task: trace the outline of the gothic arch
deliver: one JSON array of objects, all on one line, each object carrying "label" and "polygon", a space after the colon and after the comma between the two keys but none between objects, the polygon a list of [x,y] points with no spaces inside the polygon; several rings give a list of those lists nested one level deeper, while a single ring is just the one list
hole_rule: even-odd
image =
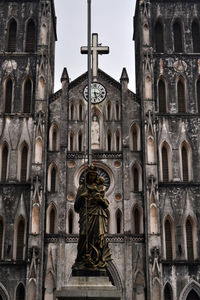
[{"label": "gothic arch", "polygon": [[70,131],[68,137],[68,150],[70,151],[74,151],[75,149],[75,137],[74,139],[75,135],[73,131]]},{"label": "gothic arch", "polygon": [[[52,202],[53,203],[50,203],[47,209],[46,216],[46,233],[49,234],[56,234],[58,231],[58,216],[57,209],[56,205]],[[53,210],[53,214],[52,212]]]},{"label": "gothic arch", "polygon": [[197,238],[196,225],[194,219],[191,215],[188,215],[186,219],[185,218],[184,231],[185,243],[185,247],[186,259],[191,260],[189,261],[196,259],[197,257],[197,246],[196,248],[197,242]]},{"label": "gothic arch", "polygon": [[200,284],[196,281],[192,279],[183,289],[180,295],[180,296],[179,300],[187,300],[187,297],[189,293],[193,290],[196,292],[199,297],[200,297]]},{"label": "gothic arch", "polygon": [[71,101],[69,107],[69,120],[73,121],[74,119],[75,121],[75,106],[73,101]]},{"label": "gothic arch", "polygon": [[112,150],[113,147],[113,143],[112,134],[110,130],[110,128],[107,133],[107,151],[112,151],[113,149]]},{"label": "gothic arch", "polygon": [[161,17],[160,17],[156,20],[154,28],[154,35],[155,39],[154,44],[155,42],[155,48],[156,52],[163,53],[165,51],[164,34],[164,26],[163,21]]},{"label": "gothic arch", "polygon": [[169,144],[165,139],[160,145],[159,149],[160,163],[160,174],[161,180],[166,182],[167,181],[171,181],[172,177],[172,164],[171,166],[172,160],[172,153],[171,148]]},{"label": "gothic arch", "polygon": [[158,210],[155,204],[153,204],[155,203],[151,204],[150,209],[150,233],[153,234],[157,234],[159,229],[159,226],[158,221],[159,223],[158,214]]},{"label": "gothic arch", "polygon": [[68,216],[68,223],[67,221],[68,227],[68,232],[69,234],[73,234],[74,228],[74,213],[72,209],[69,209],[67,216]]},{"label": "gothic arch", "polygon": [[[168,215],[164,217],[163,224],[163,241],[164,255],[165,259],[169,260],[175,258],[175,233],[174,222],[173,218],[169,215]],[[169,238],[169,233],[167,233],[169,228],[168,227],[170,226],[171,238],[170,236]],[[168,239],[170,238],[170,240]]]},{"label": "gothic arch", "polygon": [[181,75],[177,78],[176,87],[177,99],[177,103],[178,113],[186,113],[187,109],[186,98],[186,79]]},{"label": "gothic arch", "polygon": [[40,211],[39,206],[40,205],[36,204],[33,206],[32,213],[32,233],[35,234],[39,234],[40,222]]},{"label": "gothic arch", "polygon": [[42,161],[43,147],[42,140],[39,136],[36,140],[35,145],[35,163],[40,163],[41,165]]},{"label": "gothic arch", "polygon": [[121,137],[119,129],[117,129],[117,131],[115,133],[115,148],[117,152],[121,151],[121,138],[119,137]]},{"label": "gothic arch", "polygon": [[162,113],[167,113],[167,84],[166,79],[162,76],[160,76],[158,80],[157,87],[157,91],[159,107],[159,112]]},{"label": "gothic arch", "polygon": [[7,51],[10,52],[14,52],[16,51],[17,37],[17,22],[13,16],[9,21],[7,27],[8,28],[7,33]]},{"label": "gothic arch", "polygon": [[142,190],[142,169],[140,164],[137,161],[133,164],[132,165],[130,171],[131,171],[130,178],[131,183],[130,186],[132,191],[135,192],[141,192]]},{"label": "gothic arch", "polygon": [[163,290],[163,299],[166,300],[173,300],[173,290],[171,284],[168,282],[167,282],[164,287]]},{"label": "gothic arch", "polygon": [[118,208],[115,215],[116,223],[116,233],[118,234],[122,233],[123,227],[123,219],[121,210]]},{"label": "gothic arch", "polygon": [[58,188],[58,170],[57,165],[53,162],[52,162],[49,167],[48,170],[48,190],[49,192],[53,192],[53,193],[57,192]]},{"label": "gothic arch", "polygon": [[118,121],[120,120],[120,105],[118,101],[115,103],[115,120]]},{"label": "gothic arch", "polygon": [[192,163],[191,159],[192,157],[191,148],[189,144],[185,139],[180,145],[179,149],[180,165],[180,172],[182,181],[186,182],[192,180]]},{"label": "gothic arch", "polygon": [[131,151],[139,151],[140,149],[140,129],[137,123],[133,123],[130,128],[130,144],[129,146]]},{"label": "gothic arch", "polygon": [[145,79],[145,99],[152,99],[152,80],[150,76],[151,75],[147,75]]},{"label": "gothic arch", "polygon": [[59,149],[59,130],[58,126],[55,122],[51,124],[49,131],[49,150],[52,151],[58,151]]},{"label": "gothic arch", "polygon": [[18,154],[18,177],[20,181],[27,181],[29,177],[29,173],[30,157],[30,153],[28,143],[27,145],[26,141],[23,141],[19,147]]},{"label": "gothic arch", "polygon": [[25,300],[25,288],[23,283],[21,282],[17,285],[15,294],[16,296],[15,300]]},{"label": "gothic arch", "polygon": [[12,111],[13,104],[14,92],[14,82],[13,77],[12,79],[9,75],[4,82],[4,112],[7,113],[11,113]]},{"label": "gothic arch", "polygon": [[108,101],[106,107],[106,117],[108,118],[105,118],[109,121],[113,120],[112,119],[112,105],[110,101]]},{"label": "gothic arch", "polygon": [[151,164],[155,163],[155,145],[154,138],[151,136],[150,135],[147,139],[147,155],[148,163]]},{"label": "gothic arch", "polygon": [[45,23],[43,23],[41,27],[41,36],[40,34],[41,38],[41,43],[42,45],[46,45],[47,41],[47,27]]},{"label": "gothic arch", "polygon": [[31,111],[32,100],[33,84],[32,80],[28,77],[26,77],[23,82],[22,87],[22,112],[25,113],[30,113]]},{"label": "gothic arch", "polygon": [[7,180],[9,172],[9,165],[10,149],[8,144],[7,141],[4,141],[1,146],[0,150],[1,160],[1,172],[0,174],[1,178],[0,176],[1,181],[6,180]]},{"label": "gothic arch", "polygon": [[113,261],[109,261],[107,265],[107,269],[109,278],[110,278],[112,283],[114,283],[114,287],[115,285],[117,289],[122,292],[123,290],[123,282],[119,272],[117,268],[115,263]]},{"label": "gothic arch", "polygon": [[83,121],[84,117],[83,119],[83,112],[84,114],[83,107],[83,102],[81,101],[79,101],[78,108],[78,119],[79,121]]},{"label": "gothic arch", "polygon": [[29,18],[26,23],[26,27],[25,32],[26,32],[25,45],[25,52],[34,52],[36,47],[36,28],[34,20],[31,18]]},{"label": "gothic arch", "polygon": [[45,96],[45,80],[43,76],[40,76],[38,83],[38,98],[43,100]]},{"label": "gothic arch", "polygon": [[25,259],[26,243],[26,230],[27,224],[25,218],[21,215],[15,220],[14,235],[14,239],[13,256],[14,260],[23,260]]},{"label": "gothic arch", "polygon": [[199,20],[196,18],[194,18],[193,22],[192,20],[191,29],[192,35],[193,49],[193,53],[200,53],[200,47],[199,43],[200,37],[200,27]]},{"label": "gothic arch", "polygon": [[138,204],[135,204],[132,211],[132,230],[133,234],[142,234],[143,232],[143,211],[142,207]]},{"label": "gothic arch", "polygon": [[184,32],[183,28],[183,24],[181,20],[178,18],[177,18],[173,21],[172,32],[173,30],[174,47],[174,52],[179,53],[183,53],[184,51],[184,37],[183,32]]},{"label": "gothic arch", "polygon": [[80,129],[77,136],[77,140],[78,150],[79,152],[83,151],[83,135],[81,130]]},{"label": "gothic arch", "polygon": [[36,300],[36,296],[37,292],[36,292],[37,290],[36,283],[35,279],[31,279],[28,284],[27,295],[27,299],[32,300]]}]

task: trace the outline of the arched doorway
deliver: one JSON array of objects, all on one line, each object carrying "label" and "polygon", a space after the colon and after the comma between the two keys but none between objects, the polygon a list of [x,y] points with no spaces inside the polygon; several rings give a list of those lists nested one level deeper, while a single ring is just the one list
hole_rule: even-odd
[{"label": "arched doorway", "polygon": [[186,299],[187,300],[200,300],[200,298],[194,290],[191,290]]}]

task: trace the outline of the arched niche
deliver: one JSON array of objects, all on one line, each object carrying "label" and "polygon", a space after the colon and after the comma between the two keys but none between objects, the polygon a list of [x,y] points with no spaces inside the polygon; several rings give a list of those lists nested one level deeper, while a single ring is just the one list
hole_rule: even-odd
[{"label": "arched niche", "polygon": [[145,99],[152,99],[152,83],[151,78],[150,76],[146,76],[145,81]]},{"label": "arched niche", "polygon": [[34,205],[33,207],[32,214],[32,233],[35,234],[39,234],[40,220],[40,212],[39,207],[38,205]]},{"label": "arched niche", "polygon": [[150,212],[150,233],[153,234],[157,234],[158,232],[158,227],[159,229],[158,222],[158,211],[155,205],[151,205]]},{"label": "arched niche", "polygon": [[150,136],[147,140],[147,151],[148,163],[151,164],[155,163],[155,148],[154,139],[151,137]]},{"label": "arched niche", "polygon": [[42,100],[43,100],[45,95],[45,82],[44,77],[41,76],[38,83],[38,98]]},{"label": "arched niche", "polygon": [[42,163],[42,155],[43,149],[42,142],[41,138],[37,138],[36,140],[35,147],[35,163]]}]

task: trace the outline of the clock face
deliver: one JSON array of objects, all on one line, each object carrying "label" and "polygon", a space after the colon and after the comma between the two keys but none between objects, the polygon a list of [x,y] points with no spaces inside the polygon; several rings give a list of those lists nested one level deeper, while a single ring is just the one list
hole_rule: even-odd
[{"label": "clock face", "polygon": [[[105,99],[106,95],[106,91],[105,87],[101,84],[97,82],[93,82],[92,84],[91,82],[91,102],[94,104],[102,102]],[[88,87],[87,85],[84,89],[84,97],[87,101],[88,99]]]}]

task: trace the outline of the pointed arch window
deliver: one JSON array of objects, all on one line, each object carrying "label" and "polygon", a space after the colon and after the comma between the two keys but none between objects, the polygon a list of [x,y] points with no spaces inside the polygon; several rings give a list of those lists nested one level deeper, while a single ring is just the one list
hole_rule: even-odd
[{"label": "pointed arch window", "polygon": [[74,120],[74,104],[72,103],[70,107],[70,120]]},{"label": "pointed arch window", "polygon": [[9,24],[8,27],[8,36],[7,51],[10,52],[15,52],[16,50],[17,33],[17,22],[13,19],[12,19]]},{"label": "pointed arch window", "polygon": [[133,168],[133,178],[134,192],[139,192],[139,174],[138,169],[135,165]]},{"label": "pointed arch window", "polygon": [[163,53],[164,51],[164,31],[162,22],[159,19],[156,23],[155,28],[155,46],[156,52]]},{"label": "pointed arch window", "polygon": [[117,129],[116,136],[116,151],[118,151],[119,153],[120,149],[120,134],[118,130]]},{"label": "pointed arch window", "polygon": [[56,174],[57,176],[56,168],[54,167],[52,167],[51,174],[51,182],[50,191],[53,193],[57,192],[56,191]]},{"label": "pointed arch window", "polygon": [[4,224],[2,219],[0,217],[0,259],[4,258],[3,257],[3,242],[4,228]]},{"label": "pointed arch window", "polygon": [[8,147],[6,144],[3,146],[2,153],[2,166],[1,179],[2,181],[6,181],[7,177],[8,165],[8,156],[9,150],[8,152]]},{"label": "pointed arch window", "polygon": [[184,79],[182,78],[181,77],[178,81],[177,85],[177,89],[178,105],[178,112],[181,113],[185,113],[186,111],[186,105],[185,92],[185,88]]},{"label": "pointed arch window", "polygon": [[82,103],[79,103],[79,121],[83,121],[83,107]]},{"label": "pointed arch window", "polygon": [[110,132],[108,132],[107,137],[107,147],[108,151],[111,151],[111,149],[112,137]]},{"label": "pointed arch window", "polygon": [[136,207],[135,206],[134,213],[134,230],[135,228],[134,233],[136,234],[140,234],[140,212],[138,208]]},{"label": "pointed arch window", "polygon": [[165,239],[166,255],[166,259],[168,260],[172,260],[173,256],[172,247],[172,235],[171,224],[169,220],[167,219],[165,222]]},{"label": "pointed arch window", "polygon": [[200,42],[199,44],[200,38],[200,29],[199,24],[197,20],[194,20],[192,23],[192,31],[193,47],[193,52],[196,53],[200,53]]},{"label": "pointed arch window", "polygon": [[24,145],[21,151],[21,177],[20,175],[21,181],[26,181],[27,177],[27,173],[28,157],[28,146],[26,145]]},{"label": "pointed arch window", "polygon": [[187,182],[189,180],[188,165],[188,153],[186,148],[185,145],[183,145],[181,150],[182,158],[182,177],[184,182]]},{"label": "pointed arch window", "polygon": [[117,102],[115,107],[116,109],[116,120],[119,121],[120,119],[120,110],[119,103]]},{"label": "pointed arch window", "polygon": [[54,207],[52,207],[50,212],[50,216],[48,217],[50,217],[49,232],[50,234],[54,234],[55,232],[55,221],[56,215]]},{"label": "pointed arch window", "polygon": [[35,51],[36,35],[36,30],[34,21],[31,19],[30,19],[27,24],[26,31],[26,38],[25,51],[28,52],[33,52]]},{"label": "pointed arch window", "polygon": [[31,107],[32,91],[32,83],[30,79],[27,79],[24,84],[23,99],[23,112],[26,113],[30,113],[31,111]]},{"label": "pointed arch window", "polygon": [[158,90],[159,106],[159,110],[161,113],[165,113],[167,112],[166,101],[166,87],[165,83],[163,79],[160,79],[158,85]]},{"label": "pointed arch window", "polygon": [[134,125],[133,124],[131,131],[131,137],[130,139],[131,143],[130,147],[132,151],[137,151],[138,149],[138,131],[136,126]]},{"label": "pointed arch window", "polygon": [[198,113],[200,113],[200,77],[197,81],[197,87],[196,85],[197,95],[197,105]]},{"label": "pointed arch window", "polygon": [[72,151],[74,150],[74,134],[72,133],[70,133],[70,138],[69,145],[70,143],[69,148],[69,150]]},{"label": "pointed arch window", "polygon": [[17,288],[16,293],[16,300],[25,300],[25,289],[22,283],[20,283]]},{"label": "pointed arch window", "polygon": [[164,182],[168,182],[169,180],[169,173],[168,158],[168,152],[166,146],[165,148],[165,144],[162,148],[162,177],[164,178],[162,178]]},{"label": "pointed arch window", "polygon": [[107,120],[110,121],[111,119],[111,104],[112,103],[108,102],[107,107]]},{"label": "pointed arch window", "polygon": [[191,290],[188,295],[186,299],[187,300],[199,300],[200,299],[197,293],[193,290]]},{"label": "pointed arch window", "polygon": [[9,78],[6,82],[5,87],[5,113],[11,113],[12,104],[13,92],[13,81],[10,79]]},{"label": "pointed arch window", "polygon": [[174,22],[173,27],[174,43],[174,52],[181,53],[183,53],[183,35],[182,26],[180,22],[180,20],[179,22],[178,20]]},{"label": "pointed arch window", "polygon": [[117,232],[119,235],[121,232],[122,218],[122,216],[121,212],[119,209],[116,214],[116,218]]},{"label": "pointed arch window", "polygon": [[193,228],[191,220],[188,218],[186,222],[186,233],[187,249],[187,259],[190,260],[194,260],[194,256],[193,241]]},{"label": "pointed arch window", "polygon": [[78,137],[78,151],[81,152],[82,150],[82,134],[83,133],[79,132]]},{"label": "pointed arch window", "polygon": [[73,213],[70,209],[68,217],[68,222],[69,234],[72,234],[73,232]]},{"label": "pointed arch window", "polygon": [[18,224],[17,231],[17,242],[16,255],[16,259],[19,260],[23,260],[24,244],[25,227],[25,223],[23,219],[21,219]]},{"label": "pointed arch window", "polygon": [[55,127],[53,128],[52,139],[52,150],[55,151],[57,150],[57,131]]},{"label": "pointed arch window", "polygon": [[167,283],[164,290],[164,300],[173,300],[173,296],[172,289],[170,285],[170,284]]}]

